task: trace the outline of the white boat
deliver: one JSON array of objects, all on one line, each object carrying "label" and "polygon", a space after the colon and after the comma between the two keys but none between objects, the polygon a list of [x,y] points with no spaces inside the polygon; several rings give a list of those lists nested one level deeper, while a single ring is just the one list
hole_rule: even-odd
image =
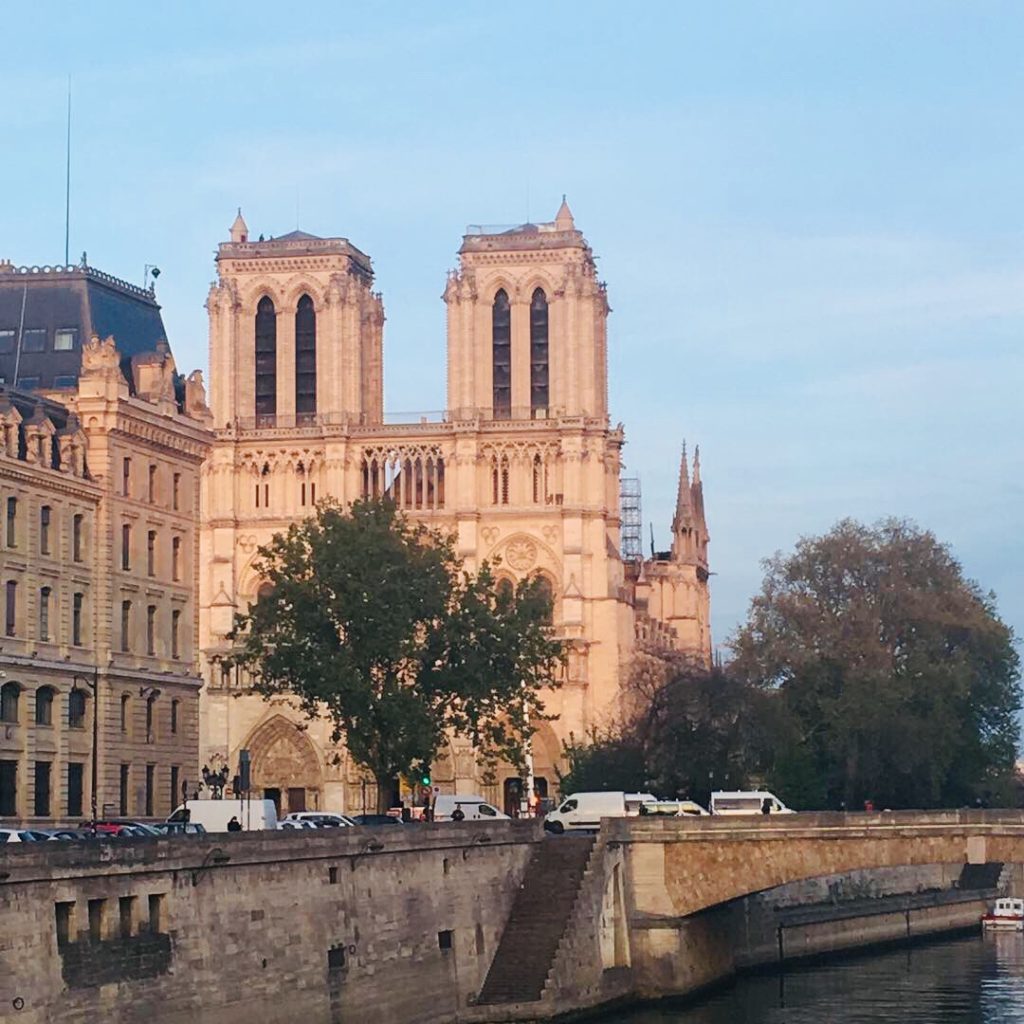
[{"label": "white boat", "polygon": [[1012,931],[1024,931],[1024,899],[1014,898],[1001,898],[996,900],[991,911],[981,918],[982,927],[987,930]]}]

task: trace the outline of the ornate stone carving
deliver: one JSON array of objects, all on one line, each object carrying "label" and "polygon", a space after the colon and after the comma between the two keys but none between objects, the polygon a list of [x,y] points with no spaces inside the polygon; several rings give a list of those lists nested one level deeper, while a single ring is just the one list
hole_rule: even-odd
[{"label": "ornate stone carving", "polygon": [[525,571],[529,569],[537,562],[537,545],[527,537],[521,536],[512,539],[506,547],[505,557],[509,565],[517,571]]},{"label": "ornate stone carving", "polygon": [[101,341],[97,336],[93,336],[90,340],[84,343],[82,349],[82,373],[97,372],[111,369],[118,370],[120,358],[113,337],[111,336]]},{"label": "ornate stone carving", "polygon": [[481,535],[485,543],[490,546],[493,546],[500,534],[500,529],[493,526],[489,526],[482,528]]}]

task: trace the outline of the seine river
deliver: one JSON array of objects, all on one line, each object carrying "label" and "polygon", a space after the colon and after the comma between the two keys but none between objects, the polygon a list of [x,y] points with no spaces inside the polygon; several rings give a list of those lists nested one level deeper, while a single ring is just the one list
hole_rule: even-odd
[{"label": "seine river", "polygon": [[778,975],[763,974],[744,976],[733,985],[694,1005],[672,1007],[661,1005],[603,1017],[607,1024],[872,1024],[1024,1024],[1024,936],[1017,933],[952,940],[830,961]]}]

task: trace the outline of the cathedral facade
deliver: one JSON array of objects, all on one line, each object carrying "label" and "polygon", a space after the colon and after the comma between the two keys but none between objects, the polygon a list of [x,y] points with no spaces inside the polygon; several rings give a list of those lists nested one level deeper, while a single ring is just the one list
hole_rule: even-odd
[{"label": "cathedral facade", "polygon": [[[454,535],[458,554],[471,572],[488,559],[502,580],[539,576],[553,595],[553,628],[569,645],[565,678],[545,703],[557,719],[541,724],[531,747],[532,772],[539,795],[555,794],[562,744],[614,720],[621,711],[622,689],[637,649],[681,651],[710,662],[707,542],[699,464],[682,460],[671,550],[641,562],[625,562],[620,553],[620,473],[624,431],[609,421],[607,375],[607,295],[590,249],[564,201],[553,222],[467,232],[443,293],[447,314],[447,412],[436,422],[385,423],[383,387],[383,306],[369,257],[344,238],[321,238],[302,232],[254,242],[240,213],[216,257],[217,277],[209,293],[210,396],[214,441],[203,469],[199,593],[200,654],[206,681],[201,702],[201,759],[235,769],[242,749],[250,751],[254,792],[276,799],[282,811],[319,808],[356,813],[375,804],[373,785],[331,740],[327,722],[305,722],[287,700],[267,701],[246,691],[244,681],[222,666],[235,616],[255,600],[263,584],[254,566],[258,548],[329,496],[346,503],[367,496],[389,495],[408,515]],[[432,779],[445,792],[482,793],[500,806],[517,801],[520,783],[513,770],[484,786],[471,749],[456,737],[433,766]]]}]

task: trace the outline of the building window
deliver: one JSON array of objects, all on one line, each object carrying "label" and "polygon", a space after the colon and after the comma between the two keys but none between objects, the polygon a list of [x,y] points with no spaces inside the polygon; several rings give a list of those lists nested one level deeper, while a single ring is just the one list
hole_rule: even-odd
[{"label": "building window", "polygon": [[147,608],[146,635],[147,655],[155,655],[155,630],[156,606],[150,604]]},{"label": "building window", "polygon": [[151,577],[155,575],[156,542],[157,538],[156,531],[150,530],[147,534],[147,574]]},{"label": "building window", "polygon": [[16,332],[14,329],[0,329],[0,354],[9,354],[14,352]]},{"label": "building window", "polygon": [[178,766],[171,766],[170,771],[170,790],[169,807],[172,812],[176,809],[179,796],[179,775],[180,771]]},{"label": "building window", "polygon": [[72,644],[75,646],[81,646],[82,642],[82,621],[84,598],[84,594],[80,592],[76,592],[73,596],[72,617]]},{"label": "building window", "polygon": [[549,397],[549,374],[548,345],[549,327],[548,304],[544,290],[538,287],[533,293],[530,310],[531,380],[531,414],[536,415],[538,411],[547,409]]},{"label": "building window", "polygon": [[173,609],[172,613],[171,636],[172,658],[177,660],[180,656],[179,638],[181,609]]},{"label": "building window", "polygon": [[120,731],[125,734],[129,733],[130,715],[130,695],[126,693],[121,695],[120,706]]},{"label": "building window", "polygon": [[126,571],[130,570],[131,554],[131,526],[127,523],[122,525],[122,548],[121,557],[122,569]]},{"label": "building window", "polygon": [[147,742],[151,743],[155,741],[155,732],[154,728],[155,716],[155,709],[156,695],[151,695],[147,698],[146,705],[146,734]]},{"label": "building window", "polygon": [[46,351],[47,330],[43,328],[25,329],[22,334],[22,351],[26,353],[37,353]]},{"label": "building window", "polygon": [[554,604],[554,589],[551,581],[546,575],[538,575],[535,591],[541,610],[541,621],[547,625],[551,625],[553,620]]},{"label": "building window", "polygon": [[72,817],[81,816],[83,812],[84,766],[82,762],[69,762],[67,766],[67,816]]},{"label": "building window", "polygon": [[69,728],[76,729],[83,729],[85,726],[86,714],[86,696],[83,690],[74,687],[70,692],[68,698],[68,722]]},{"label": "building window", "polygon": [[313,302],[309,295],[304,294],[298,301],[295,317],[295,407],[298,422],[309,421],[315,416],[317,379],[316,368],[316,315]]},{"label": "building window", "polygon": [[173,510],[178,511],[180,504],[180,488],[181,474],[177,472],[173,474],[172,481],[172,504]]},{"label": "building window", "polygon": [[510,498],[510,461],[507,455],[493,455],[491,463],[492,505],[508,505]]},{"label": "building window", "polygon": [[511,414],[511,311],[507,293],[501,288],[494,298],[492,309],[492,349],[493,417],[498,418],[508,418]]},{"label": "building window", "polygon": [[151,818],[154,814],[154,796],[155,764],[146,764],[145,789],[145,815]]},{"label": "building window", "polygon": [[17,546],[17,506],[18,502],[16,497],[10,497],[7,499],[6,520],[6,543],[8,547],[13,548]]},{"label": "building window", "polygon": [[122,461],[122,492],[123,496],[130,496],[131,492],[131,459],[125,456]]},{"label": "building window", "polygon": [[50,587],[42,587],[39,592],[39,613],[38,636],[41,641],[49,641],[50,598],[52,592]]},{"label": "building window", "polygon": [[171,701],[170,729],[172,734],[177,734],[178,730],[178,725],[179,701],[176,699]]},{"label": "building window", "polygon": [[82,542],[83,524],[84,516],[81,514],[74,514],[72,524],[73,541],[72,545],[73,561],[78,562],[83,561],[82,548]]},{"label": "building window", "polygon": [[257,417],[274,416],[276,412],[276,313],[273,301],[267,295],[258,302],[255,320],[255,412]]},{"label": "building window", "polygon": [[147,501],[152,504],[156,502],[156,493],[157,475],[158,467],[154,464],[150,464],[148,468]]},{"label": "building window", "polygon": [[50,555],[50,531],[52,511],[50,506],[45,505],[40,508],[40,554],[45,555]]},{"label": "building window", "polygon": [[177,582],[181,580],[181,538],[176,536],[172,538],[172,579]]},{"label": "building window", "polygon": [[17,581],[7,581],[6,588],[5,629],[7,637],[16,635],[16,630],[17,622],[16,617],[17,595]]},{"label": "building window", "polygon": [[123,763],[120,766],[119,783],[119,811],[120,815],[125,816],[129,814],[129,781],[130,765]]},{"label": "building window", "polygon": [[76,387],[77,383],[77,378],[73,375],[56,375],[53,380],[53,387],[59,389],[68,389]]},{"label": "building window", "polygon": [[52,764],[48,761],[36,761],[34,765],[34,805],[33,809],[35,817],[50,817],[50,809],[51,771]]},{"label": "building window", "polygon": [[130,628],[131,610],[132,604],[130,600],[124,600],[121,604],[121,626],[120,647],[122,652],[130,652]]},{"label": "building window", "polygon": [[54,351],[70,351],[74,350],[77,338],[77,331],[73,328],[65,328],[55,330],[54,343]]},{"label": "building window", "polygon": [[35,693],[35,725],[51,726],[55,691],[52,687],[44,686],[37,689]]},{"label": "building window", "polygon": [[0,687],[0,722],[15,724],[19,721],[19,707],[21,688],[19,684],[14,682],[9,682]]},{"label": "building window", "polygon": [[17,772],[18,762],[14,760],[0,760],[0,817],[14,817],[18,816],[17,797]]}]

